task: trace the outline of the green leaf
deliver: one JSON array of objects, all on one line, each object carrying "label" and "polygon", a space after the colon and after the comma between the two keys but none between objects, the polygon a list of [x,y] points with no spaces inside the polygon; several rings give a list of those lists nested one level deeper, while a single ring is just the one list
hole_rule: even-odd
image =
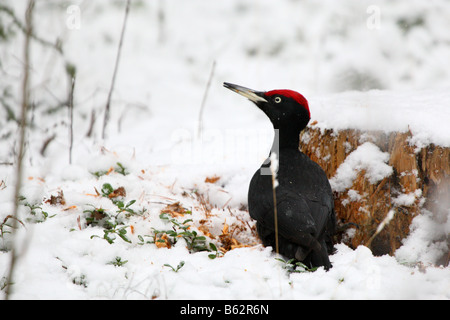
[{"label": "green leaf", "polygon": [[126,175],[129,173],[127,172],[125,167],[119,162],[115,163],[117,164],[118,168],[115,168],[115,170],[116,172],[121,174],[125,176]]},{"label": "green leaf", "polygon": [[181,261],[178,265],[176,269],[169,264],[165,264],[163,265],[172,269],[172,271],[177,272],[185,265],[185,261]]},{"label": "green leaf", "polygon": [[169,215],[166,213],[161,213],[159,216],[160,219],[165,220],[169,220]]},{"label": "green leaf", "polygon": [[104,237],[103,237],[109,244],[113,244],[115,239],[115,237],[110,237],[110,232],[108,230],[104,230]]},{"label": "green leaf", "polygon": [[119,209],[123,209],[125,205],[124,205],[123,201],[114,201],[114,203]]},{"label": "green leaf", "polygon": [[170,268],[175,272],[176,272],[175,268],[174,268],[169,264],[164,264],[163,266],[169,267]]},{"label": "green leaf", "polygon": [[69,78],[74,78],[76,74],[76,66],[74,64],[67,62],[65,66],[66,70],[66,73],[71,77]]},{"label": "green leaf", "polygon": [[111,185],[112,184],[106,183],[104,183],[101,190],[103,195],[104,196],[106,197],[115,190],[114,189]]},{"label": "green leaf", "polygon": [[172,230],[168,230],[162,233],[166,233],[168,235],[173,237],[177,237],[178,235],[179,234],[175,231]]},{"label": "green leaf", "polygon": [[137,201],[135,200],[131,200],[131,201],[127,203],[126,208],[130,207],[132,205]]},{"label": "green leaf", "polygon": [[178,265],[177,268],[177,270],[181,269],[185,264],[185,261],[181,261]]},{"label": "green leaf", "polygon": [[288,264],[292,264],[295,260],[295,258],[293,258],[289,260],[285,263]]},{"label": "green leaf", "polygon": [[123,239],[125,242],[130,243],[131,243],[131,241],[124,233],[120,233],[119,231],[119,237]]}]

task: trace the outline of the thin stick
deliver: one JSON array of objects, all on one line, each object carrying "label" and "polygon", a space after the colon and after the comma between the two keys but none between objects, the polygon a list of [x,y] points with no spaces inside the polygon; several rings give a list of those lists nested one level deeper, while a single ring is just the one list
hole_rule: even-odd
[{"label": "thin stick", "polygon": [[95,109],[92,109],[91,114],[91,119],[89,128],[86,134],[86,137],[90,138],[92,134],[96,120],[96,116]]},{"label": "thin stick", "polygon": [[[272,188],[273,192],[274,212],[274,218],[275,240],[275,246],[276,254],[279,255],[279,245],[278,224],[277,204],[276,195],[276,187],[278,186],[277,175],[278,166],[277,159],[277,155],[274,151],[270,156],[271,162],[270,169],[272,173]],[[281,282],[280,273],[278,273],[279,278],[280,296],[281,298],[282,294],[282,289]]]},{"label": "thin stick", "polygon": [[385,226],[389,224],[392,219],[394,218],[395,214],[395,210],[393,209],[391,209],[387,214],[383,221],[378,226],[376,231],[371,237],[364,245],[370,248],[372,242],[377,235],[383,230]]},{"label": "thin stick", "polygon": [[[29,0],[25,15],[26,33],[24,47],[24,73],[22,85],[22,100],[21,117],[19,137],[19,153],[17,159],[16,181],[14,199],[14,213],[12,217],[12,224],[11,235],[14,240],[14,231],[17,227],[18,216],[19,198],[23,172],[23,158],[25,150],[24,143],[25,145],[25,140],[27,121],[27,113],[29,105],[29,81],[30,59],[30,41],[32,33],[32,13],[34,5],[34,0]],[[13,240],[13,246],[11,252],[11,258],[9,268],[9,272],[7,280],[7,285],[5,295],[5,299],[8,300],[11,293],[11,286],[13,279],[15,266],[17,255]]]},{"label": "thin stick", "polygon": [[199,114],[198,131],[198,136],[200,137],[202,130],[202,118],[203,112],[207,97],[214,73],[216,65],[216,61],[213,61],[213,62],[209,78],[207,83],[202,101],[200,110]]},{"label": "thin stick", "polygon": [[73,105],[74,93],[75,81],[75,77],[71,77],[71,88],[69,96],[69,116],[70,120],[69,133],[69,164],[72,164],[72,158],[73,138]]},{"label": "thin stick", "polygon": [[54,134],[45,140],[41,148],[40,153],[43,157],[45,154],[46,150],[49,145],[56,137],[57,136],[56,133]]},{"label": "thin stick", "polygon": [[279,248],[278,223],[277,210],[276,191],[276,186],[275,188],[276,183],[275,179],[275,175],[272,175],[273,196],[274,208],[274,219],[275,235],[276,253],[279,254]]},{"label": "thin stick", "polygon": [[114,88],[118,67],[120,59],[124,36],[130,5],[131,0],[127,0],[125,12],[125,15],[123,24],[119,43],[118,50],[116,58],[114,71],[110,89],[108,96],[106,105],[105,110],[104,120],[102,134],[102,139],[105,139],[105,131],[110,115],[110,108],[111,98]]},{"label": "thin stick", "polygon": [[279,245],[278,224],[277,206],[276,195],[276,189],[278,185],[277,177],[277,173],[279,166],[279,162],[278,155],[277,153],[273,151],[270,155],[270,168],[272,175],[272,188],[273,192],[274,212],[274,219],[275,237],[275,241],[276,253],[279,254]]},{"label": "thin stick", "polygon": [[166,17],[163,2],[164,4],[164,0],[159,0],[158,3],[158,15],[157,13],[158,21],[158,41],[161,45],[162,44],[165,42],[165,25]]}]

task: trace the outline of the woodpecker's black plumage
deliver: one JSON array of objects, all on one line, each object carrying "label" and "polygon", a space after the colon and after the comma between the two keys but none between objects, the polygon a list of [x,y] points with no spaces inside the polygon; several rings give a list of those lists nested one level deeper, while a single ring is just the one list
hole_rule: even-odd
[{"label": "woodpecker's black plumage", "polygon": [[[257,105],[269,118],[275,128],[275,137],[271,152],[277,153],[279,163],[277,174],[276,201],[277,205],[279,253],[289,259],[294,258],[308,266],[330,268],[331,264],[328,256],[333,249],[332,238],[335,231],[336,222],[332,190],[325,173],[320,166],[299,150],[299,134],[306,126],[310,119],[309,109],[307,100],[299,93],[289,90],[275,90],[264,92],[257,91],[229,83],[224,83],[225,87],[246,97]],[[257,231],[264,245],[275,247],[274,206],[272,176],[270,169],[270,159],[269,157],[254,175],[250,183],[248,197],[248,203],[250,216],[257,221]]]}]

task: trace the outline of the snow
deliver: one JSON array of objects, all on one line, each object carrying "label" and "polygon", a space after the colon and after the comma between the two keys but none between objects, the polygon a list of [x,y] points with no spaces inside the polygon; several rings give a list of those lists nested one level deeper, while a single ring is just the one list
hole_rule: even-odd
[{"label": "snow", "polygon": [[434,214],[424,209],[423,213],[415,218],[411,226],[411,235],[404,241],[404,245],[396,251],[396,256],[399,261],[410,264],[416,261],[420,261],[425,264],[430,263],[434,263],[439,253],[447,250],[446,238],[450,231],[448,220],[448,216],[438,217]]},{"label": "snow", "polygon": [[[450,299],[450,269],[437,262],[448,251],[449,217],[426,212],[414,218],[410,234],[395,256],[376,257],[363,245],[354,250],[337,243],[331,271],[288,273],[271,249],[262,247],[255,234],[253,222],[246,211],[248,183],[269,152],[274,133],[266,117],[250,103],[222,88],[222,82],[229,81],[260,90],[288,88],[300,91],[308,99],[312,117],[320,128],[395,131],[412,131],[410,143],[418,148],[432,143],[450,147],[450,70],[444,67],[450,56],[450,7],[445,0],[431,2],[353,1],[247,1],[237,0],[211,3],[199,0],[132,1],[112,103],[112,111],[105,141],[101,137],[103,111],[111,80],[124,13],[124,2],[78,1],[68,3],[37,2],[34,21],[37,34],[50,41],[59,38],[63,42],[64,55],[32,41],[32,129],[28,132],[19,220],[14,240],[19,255],[14,276],[12,299],[414,299]],[[386,154],[367,141],[351,153],[331,181],[334,190],[347,190],[358,171],[364,169],[370,182],[376,182],[391,173]],[[12,213],[15,179],[14,157],[17,153],[17,127],[14,121],[6,121],[6,107],[0,109],[0,224]],[[20,103],[23,35],[18,31],[0,49],[0,102],[17,110]],[[182,237],[168,249],[166,242],[148,243],[155,230],[174,230],[173,218],[180,223],[188,219],[189,229],[219,247],[234,239],[234,248],[211,259],[215,251],[191,251]],[[66,101],[70,82],[64,68],[66,61],[76,65],[73,161],[69,165],[68,124],[67,108],[55,108]],[[13,244],[10,232],[0,235],[0,288],[4,288]],[[107,227],[88,223],[94,209],[104,209],[111,223],[117,223],[112,245],[104,237]],[[214,60],[216,64],[203,115],[203,134],[198,134],[198,113]],[[105,184],[126,189],[126,195],[114,199],[101,194]],[[162,220],[160,212],[177,203],[188,212]],[[394,201],[405,205],[423,195],[402,193]],[[27,1],[9,1],[21,20]],[[64,203],[52,203],[47,200],[63,191]],[[96,117],[91,137],[87,137],[93,111]],[[118,200],[128,207],[134,213],[119,210]],[[0,13],[0,23],[8,24],[11,19]],[[128,242],[121,238],[118,231],[125,229]],[[46,148],[41,156],[44,141],[54,136]],[[350,190],[349,196],[356,199],[363,196]],[[165,12],[164,21],[158,20],[158,10]],[[8,219],[3,231],[10,231]],[[119,173],[122,165],[127,175]]]},{"label": "snow", "polygon": [[397,197],[394,199],[392,199],[393,203],[399,206],[403,205],[405,206],[409,206],[413,204],[417,198],[420,198],[422,194],[422,190],[418,189],[416,191],[406,194],[401,194]]},{"label": "snow", "polygon": [[[323,97],[312,97],[311,101],[313,117],[318,123],[318,128],[332,128],[336,130],[350,129],[371,130],[378,130],[386,132],[405,132],[409,130],[413,136],[409,144],[422,147],[432,143],[445,147],[450,147],[450,142],[448,125],[450,117],[450,92],[448,88],[442,89],[424,89],[411,91],[405,90],[390,91],[384,90],[373,90],[365,92],[358,92],[354,91],[334,94]],[[333,117],[328,116],[333,113]]]},{"label": "snow", "polygon": [[338,192],[342,192],[351,187],[359,172],[365,169],[365,176],[371,184],[374,184],[386,177],[390,176],[392,173],[392,167],[386,164],[389,159],[389,154],[381,151],[377,146],[370,142],[366,142],[358,147],[358,148],[348,155],[343,164],[340,165],[335,175],[330,180],[330,184],[333,190]]}]

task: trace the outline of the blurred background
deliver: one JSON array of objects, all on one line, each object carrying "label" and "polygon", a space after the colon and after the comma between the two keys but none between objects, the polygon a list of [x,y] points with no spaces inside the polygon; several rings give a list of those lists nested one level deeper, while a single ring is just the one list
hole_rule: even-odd
[{"label": "blurred background", "polygon": [[[375,89],[402,91],[447,87],[450,83],[450,18],[450,2],[446,0],[423,1],[305,0],[253,1],[247,0],[212,1],[202,0],[132,0],[111,105],[111,117],[108,133],[130,133],[132,137],[141,136],[147,150],[156,150],[161,137],[174,136],[174,127],[196,131],[201,105],[207,91],[207,98],[204,103],[203,124],[204,128],[253,128],[251,124],[263,119],[263,115],[223,89],[222,82],[229,81],[260,90],[291,88],[311,97],[352,90],[363,91]],[[77,74],[74,98],[74,115],[75,143],[86,143],[85,137],[100,141],[105,104],[110,88],[126,6],[126,0],[65,1],[55,0],[36,0],[33,15],[33,34],[31,42],[31,129],[39,143],[30,143],[42,154],[67,144],[65,134],[68,125],[67,108],[72,74]],[[14,155],[14,135],[18,122],[23,68],[24,17],[27,1],[0,0],[0,162],[11,162]]]}]

